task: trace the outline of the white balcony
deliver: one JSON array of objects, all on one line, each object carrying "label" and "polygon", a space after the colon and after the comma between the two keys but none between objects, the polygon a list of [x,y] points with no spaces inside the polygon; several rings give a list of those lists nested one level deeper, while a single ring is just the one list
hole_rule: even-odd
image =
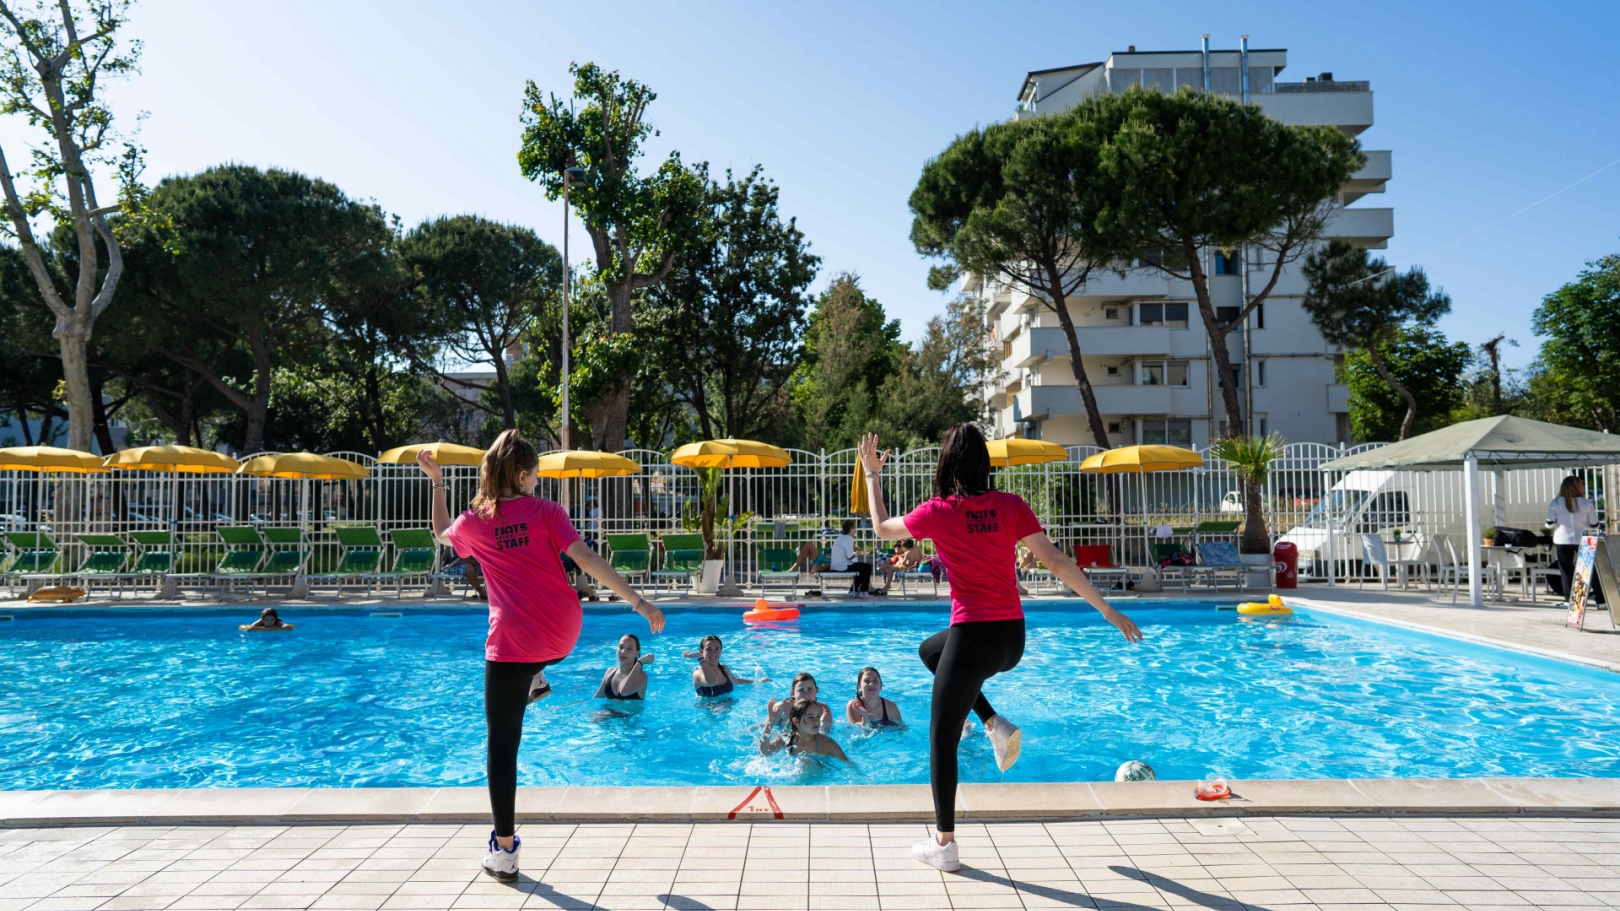
[{"label": "white balcony", "polygon": [[1350,203],[1370,193],[1381,193],[1385,192],[1387,182],[1392,178],[1392,153],[1386,149],[1379,151],[1364,151],[1367,161],[1364,167],[1352,175],[1343,188],[1344,202]]},{"label": "white balcony", "polygon": [[1250,96],[1266,114],[1284,123],[1292,125],[1324,124],[1336,126],[1349,135],[1356,136],[1373,125],[1373,95],[1371,91],[1332,91],[1328,92],[1278,92]]},{"label": "white balcony", "polygon": [[1389,238],[1394,235],[1393,208],[1348,208],[1339,210],[1331,216],[1323,232],[1325,238],[1344,240],[1354,245],[1374,249],[1386,249]]},{"label": "white balcony", "polygon": [[1157,271],[1137,270],[1127,272],[1122,276],[1117,272],[1097,269],[1069,298],[1074,302],[1100,302],[1127,299],[1156,299],[1170,296],[1191,297],[1190,284],[1167,276]]},{"label": "white balcony", "polygon": [[[1130,385],[1094,385],[1093,389],[1100,412],[1104,415],[1149,415],[1202,414],[1206,409],[1205,397],[1189,387]],[[1085,410],[1076,385],[1039,385],[1018,392],[1014,409],[1020,417],[1034,416],[1043,418],[1052,416],[1085,414]]]}]

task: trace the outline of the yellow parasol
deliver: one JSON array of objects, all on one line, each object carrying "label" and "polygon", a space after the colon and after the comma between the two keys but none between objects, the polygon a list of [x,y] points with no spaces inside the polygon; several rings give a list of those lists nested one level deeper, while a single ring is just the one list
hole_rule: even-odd
[{"label": "yellow parasol", "polygon": [[1069,457],[1066,449],[1058,444],[1046,441],[1012,438],[988,441],[987,445],[992,467],[1005,467],[1030,464],[1042,464],[1065,460]]},{"label": "yellow parasol", "polygon": [[1196,452],[1178,447],[1148,444],[1123,447],[1097,453],[1084,460],[1081,466],[1082,471],[1096,473],[1141,473],[1201,467],[1205,462]]},{"label": "yellow parasol", "polygon": [[254,476],[314,480],[339,480],[362,479],[369,477],[369,472],[363,465],[343,459],[306,452],[258,456],[241,465],[237,473]]},{"label": "yellow parasol", "polygon": [[439,465],[481,465],[485,450],[447,442],[428,443],[409,444],[385,451],[377,459],[378,463],[397,464],[409,464],[415,462],[418,451],[426,449]]},{"label": "yellow parasol", "polygon": [[1094,454],[1082,462],[1080,471],[1100,474],[1137,473],[1140,481],[1143,522],[1144,559],[1150,567],[1154,562],[1148,540],[1147,517],[1148,508],[1145,481],[1145,473],[1201,467],[1205,462],[1196,452],[1178,447],[1153,444],[1122,447]]},{"label": "yellow parasol", "polygon": [[637,474],[641,472],[641,465],[620,455],[594,451],[570,450],[550,453],[539,458],[538,473],[540,477],[563,478],[596,478]]},{"label": "yellow parasol", "polygon": [[237,471],[240,466],[236,459],[224,454],[199,448],[179,445],[137,447],[119,451],[106,458],[105,465],[109,468],[132,471],[172,472],[193,474],[230,473]]},{"label": "yellow parasol", "polygon": [[0,470],[16,470],[49,473],[73,473],[77,474],[102,473],[109,471],[101,458],[90,453],[48,446],[25,446],[0,449]]},{"label": "yellow parasol", "polygon": [[782,448],[761,442],[746,440],[725,439],[688,444],[678,448],[671,456],[671,463],[693,468],[765,468],[784,467],[791,464],[791,456]]},{"label": "yellow parasol", "polygon": [[852,514],[861,515],[870,515],[870,506],[863,463],[857,453],[855,462],[851,493],[850,510]]}]

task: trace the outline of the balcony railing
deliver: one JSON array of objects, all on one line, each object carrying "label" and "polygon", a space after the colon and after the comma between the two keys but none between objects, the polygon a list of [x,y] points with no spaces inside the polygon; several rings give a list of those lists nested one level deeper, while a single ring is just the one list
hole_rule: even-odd
[{"label": "balcony railing", "polygon": [[1274,84],[1274,92],[1279,94],[1288,93],[1352,92],[1370,92],[1370,81],[1312,81],[1310,82],[1279,82]]}]

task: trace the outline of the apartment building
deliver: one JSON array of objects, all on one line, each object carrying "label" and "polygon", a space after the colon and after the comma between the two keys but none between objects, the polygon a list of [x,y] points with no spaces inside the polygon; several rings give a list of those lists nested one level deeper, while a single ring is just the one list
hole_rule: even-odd
[{"label": "apartment building", "polygon": [[[1150,272],[1102,273],[1093,276],[1068,302],[1111,446],[1153,442],[1200,448],[1216,436],[1224,414],[1209,347],[1190,282]],[[1173,91],[1185,85],[1209,91],[1245,99],[1286,124],[1331,124],[1355,137],[1373,126],[1373,96],[1368,82],[1340,81],[1327,72],[1296,82],[1282,81],[1288,51],[1279,49],[1206,49],[1197,51],[1115,51],[1105,61],[1028,73],[1019,91],[1016,118],[1032,117],[1068,109],[1092,92],[1119,92],[1138,84]],[[1289,442],[1348,442],[1348,391],[1336,382],[1338,351],[1325,343],[1302,308],[1306,285],[1298,261],[1287,268],[1271,296],[1228,339],[1250,433],[1278,432]],[[1063,444],[1093,444],[1058,318],[1033,298],[990,277],[964,276],[963,289],[985,299],[1003,351],[1003,381],[989,393],[999,435],[1046,439]],[[1356,205],[1365,195],[1383,192],[1391,174],[1391,152],[1364,150],[1368,162],[1345,186],[1325,234],[1368,248],[1384,248],[1393,233],[1393,209]],[[1270,266],[1212,253],[1207,264],[1213,301],[1226,320],[1240,311],[1250,282],[1257,292],[1269,277]]]}]

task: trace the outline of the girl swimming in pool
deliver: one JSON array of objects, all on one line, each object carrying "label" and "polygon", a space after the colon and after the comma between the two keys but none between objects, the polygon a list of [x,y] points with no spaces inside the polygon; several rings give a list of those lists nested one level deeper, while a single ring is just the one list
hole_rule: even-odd
[{"label": "girl swimming in pool", "polygon": [[[711,698],[729,695],[736,684],[750,684],[758,682],[770,682],[767,676],[757,680],[735,676],[720,660],[723,644],[718,636],[708,635],[701,640],[697,656],[701,660],[693,673],[693,685],[699,697]],[[693,657],[692,653],[685,653],[685,657]]]},{"label": "girl swimming in pool", "polygon": [[790,696],[786,699],[779,701],[773,698],[768,702],[768,715],[765,726],[767,732],[779,724],[785,723],[788,715],[794,704],[799,701],[808,701],[819,731],[831,731],[833,726],[833,718],[829,707],[818,700],[818,686],[813,676],[803,671],[793,678]]},{"label": "girl swimming in pool", "polygon": [[835,741],[821,731],[821,712],[815,707],[820,704],[808,699],[796,699],[786,707],[786,732],[774,734],[767,732],[760,745],[760,752],[769,756],[786,748],[790,755],[822,759],[831,758],[848,762],[847,757]]},{"label": "girl swimming in pool", "polygon": [[489,595],[489,629],[485,649],[485,709],[487,732],[487,775],[493,821],[489,850],[481,865],[485,873],[502,882],[517,881],[520,843],[514,829],[517,759],[526,705],[551,693],[542,669],[566,659],[579,637],[583,615],[577,595],[565,576],[559,554],[566,552],[580,567],[613,590],[658,633],[665,621],[658,608],[637,593],[612,567],[581,540],[561,506],[533,495],[537,484],[538,452],[513,429],[501,433],[484,455],[471,508],[451,522],[442,470],[425,448],[418,453],[418,465],[431,481],[432,524],[435,537],[462,557],[475,557],[481,566]]},{"label": "girl swimming in pool", "polygon": [[606,671],[594,698],[605,698],[611,700],[645,700],[648,684],[648,678],[643,667],[653,661],[655,656],[651,653],[642,653],[639,638],[633,634],[626,633],[617,644],[617,665]]},{"label": "girl swimming in pool", "polygon": [[873,667],[867,666],[858,671],[856,694],[846,706],[846,717],[851,724],[877,727],[896,726],[903,723],[900,711],[896,703],[883,697],[881,674]]},{"label": "girl swimming in pool", "polygon": [[931,538],[949,568],[951,587],[951,626],[927,640],[918,648],[922,661],[935,676],[930,711],[930,780],[936,811],[936,837],[916,842],[913,857],[943,871],[960,869],[954,832],[959,731],[971,710],[985,723],[999,767],[1005,772],[1018,759],[1022,739],[1018,727],[996,713],[981,691],[992,676],[1012,670],[1022,658],[1025,641],[1024,617],[1017,589],[1016,548],[1020,544],[1118,628],[1129,643],[1142,640],[1136,625],[1101,596],[1074,562],[1051,543],[1023,498],[992,489],[987,444],[975,424],[952,426],[942,441],[934,481],[934,495],[902,518],[890,518],[883,501],[881,472],[890,454],[879,449],[877,435],[868,433],[858,445],[869,495],[873,531],[880,539]]}]

